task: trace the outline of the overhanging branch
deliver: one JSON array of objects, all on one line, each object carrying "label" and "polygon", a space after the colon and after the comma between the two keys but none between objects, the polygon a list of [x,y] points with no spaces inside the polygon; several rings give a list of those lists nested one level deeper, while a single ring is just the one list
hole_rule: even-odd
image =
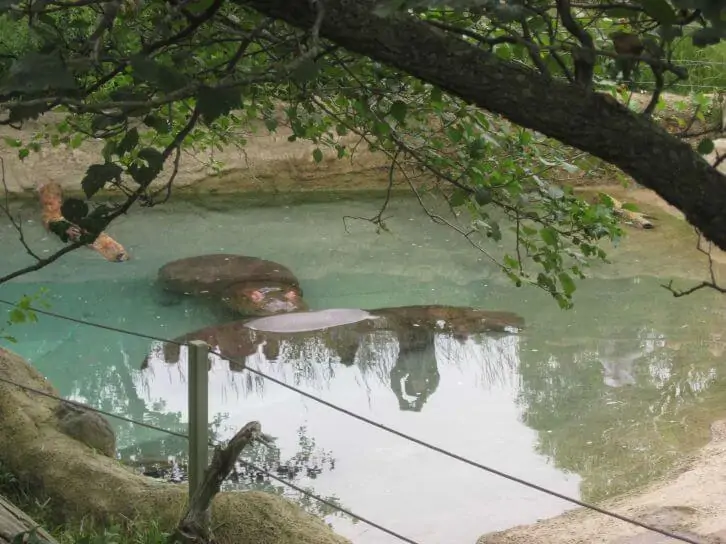
[{"label": "overhanging branch", "polygon": [[[320,35],[351,51],[367,56],[408,73],[482,108],[501,115],[513,122],[551,137],[587,152],[617,166],[683,212],[689,222],[722,249],[726,249],[726,179],[695,152],[688,143],[680,141],[647,119],[634,114],[609,96],[589,91],[568,83],[548,80],[532,70],[501,59],[477,46],[442,32],[416,17],[404,14],[388,19],[373,15],[376,0],[325,0],[326,15],[320,29]],[[311,28],[317,13],[307,0],[237,0],[238,4],[249,6],[264,14],[301,28]]]}]

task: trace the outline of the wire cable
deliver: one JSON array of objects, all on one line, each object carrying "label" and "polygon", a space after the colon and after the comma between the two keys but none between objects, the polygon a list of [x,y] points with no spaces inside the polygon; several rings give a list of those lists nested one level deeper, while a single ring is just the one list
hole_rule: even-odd
[{"label": "wire cable", "polygon": [[[29,306],[28,309],[35,313],[48,316],[82,325],[93,327],[118,333],[161,342],[170,343],[174,343],[168,340],[158,337],[107,325],[91,322],[85,320],[48,311]],[[0,298],[0,303],[6,305],[15,307],[16,304]]]},{"label": "wire cable", "polygon": [[[491,467],[487,466],[414,437],[353,412],[288,384],[247,365],[245,361],[241,361],[230,358],[216,350],[209,349],[209,353],[216,355],[225,360],[239,363],[243,368],[265,379],[330,408],[360,421],[458,461],[501,477],[519,484],[579,506],[668,537],[691,544],[702,544],[697,541],[645,523],[563,494]],[[87,321],[29,307],[31,311],[89,326],[96,327],[121,333],[180,346],[188,346],[188,343],[154,337],[118,328],[102,325]],[[15,306],[13,303],[0,299],[0,303]]]},{"label": "wire cable", "polygon": [[[645,529],[692,544],[702,544],[697,541],[677,535],[667,530],[661,529],[617,513],[560,493],[486,465],[480,463],[387,426],[329,402],[323,399],[299,389],[249,366],[244,366],[245,369],[263,378],[293,391],[314,401],[375,427],[431,450],[466,464],[563,500],[584,508],[589,509],[624,522],[639,526]],[[224,357],[217,352],[210,350],[211,353]]]},{"label": "wire cable", "polygon": [[82,403],[67,399],[27,386],[18,383],[0,376],[0,381],[5,383],[33,393],[59,401],[63,403],[74,405],[82,409],[85,409],[117,419],[154,430],[159,431],[182,438],[188,438],[188,435],[165,429],[120,415],[87,405]]},{"label": "wire cable", "polygon": [[245,460],[239,459],[239,462],[263,473],[269,477],[299,492],[309,496],[326,505],[355,518],[369,525],[401,540],[410,544],[420,544],[411,539],[396,532],[386,528],[370,520],[365,519],[354,513],[336,504],[310,492],[290,482],[280,478],[268,471],[259,467],[252,463]]},{"label": "wire cable", "polygon": [[[314,499],[325,505],[356,519],[409,544],[419,544],[419,543],[386,527],[359,515],[295,484],[277,476],[263,468],[243,459],[238,459],[239,462],[287,486],[296,491]],[[92,406],[73,401],[0,377],[0,381],[27,391],[53,399],[63,403],[72,404],[84,409],[128,422],[174,436],[189,440],[189,435],[173,431],[152,425],[99,409]],[[224,445],[210,440],[208,444],[211,448]]]}]

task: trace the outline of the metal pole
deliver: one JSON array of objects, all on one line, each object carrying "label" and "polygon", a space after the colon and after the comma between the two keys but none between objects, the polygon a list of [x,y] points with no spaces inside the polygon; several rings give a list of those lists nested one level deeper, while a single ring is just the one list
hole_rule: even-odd
[{"label": "metal pole", "polygon": [[189,467],[188,476],[189,482],[189,496],[190,504],[194,494],[201,484],[208,462],[208,364],[209,346],[204,342],[196,340],[189,343],[188,354],[189,367],[188,372],[188,401]]}]

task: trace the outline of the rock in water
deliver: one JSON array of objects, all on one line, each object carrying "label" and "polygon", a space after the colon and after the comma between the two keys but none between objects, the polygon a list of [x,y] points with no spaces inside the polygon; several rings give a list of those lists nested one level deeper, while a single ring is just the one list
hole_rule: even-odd
[{"label": "rock in water", "polygon": [[302,290],[296,276],[284,265],[256,257],[226,254],[211,254],[177,260],[166,264],[158,272],[159,281],[165,290],[219,300],[240,314],[254,316],[307,310],[307,306],[302,297]]}]

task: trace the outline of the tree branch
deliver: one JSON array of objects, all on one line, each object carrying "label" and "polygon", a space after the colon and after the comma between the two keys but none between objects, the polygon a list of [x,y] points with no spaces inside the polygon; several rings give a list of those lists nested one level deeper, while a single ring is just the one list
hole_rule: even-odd
[{"label": "tree branch", "polygon": [[702,243],[703,239],[701,233],[695,229],[698,236],[696,249],[707,257],[708,261],[709,275],[709,279],[684,290],[678,290],[673,288],[673,279],[667,284],[661,284],[661,286],[673,294],[674,297],[678,298],[689,295],[695,292],[706,288],[714,290],[720,293],[726,293],[726,288],[719,285],[716,278],[714,267],[714,263],[712,255],[712,245],[709,241],[707,250],[702,247]]},{"label": "tree branch", "polygon": [[594,47],[594,43],[591,36],[576,20],[573,16],[571,11],[570,0],[557,0],[556,3],[558,12],[565,28],[581,43],[582,47],[573,50],[573,56],[575,68],[575,78],[576,82],[588,91],[592,89],[595,62]]},{"label": "tree branch", "polygon": [[[326,0],[326,16],[321,26],[320,35],[352,51],[372,58],[408,73],[482,108],[499,114],[517,124],[534,130],[591,154],[619,167],[643,185],[657,192],[665,201],[681,210],[689,222],[722,249],[726,248],[726,179],[693,150],[690,145],[669,134],[645,117],[637,115],[608,95],[591,92],[564,82],[548,80],[531,69],[504,60],[456,37],[438,32],[424,21],[404,13],[391,18],[382,18],[374,14],[375,0]],[[266,15],[302,28],[309,28],[315,20],[315,12],[306,0],[237,0],[238,4],[251,7]]]},{"label": "tree branch", "polygon": [[[40,259],[33,264],[0,277],[0,284],[1,284],[31,272],[39,270],[51,264],[66,254],[86,245],[87,241],[78,241],[64,247],[58,251],[46,258]],[[200,114],[195,109],[186,124],[177,134],[171,143],[163,150],[162,156],[165,161],[177,147],[181,146],[183,142],[197,123]],[[105,218],[105,228],[114,220],[120,216],[126,214],[136,201],[144,199],[147,188],[144,186],[140,186],[128,196],[126,201],[107,216]]]},{"label": "tree branch", "polygon": [[220,489],[222,483],[229,475],[243,449],[253,441],[265,441],[265,436],[261,431],[260,422],[254,421],[246,424],[228,443],[225,447],[216,446],[213,458],[205,473],[201,484],[192,497],[186,513],[181,520],[177,529],[170,541],[175,542],[204,544],[214,541],[210,525],[210,510],[212,501]]}]

